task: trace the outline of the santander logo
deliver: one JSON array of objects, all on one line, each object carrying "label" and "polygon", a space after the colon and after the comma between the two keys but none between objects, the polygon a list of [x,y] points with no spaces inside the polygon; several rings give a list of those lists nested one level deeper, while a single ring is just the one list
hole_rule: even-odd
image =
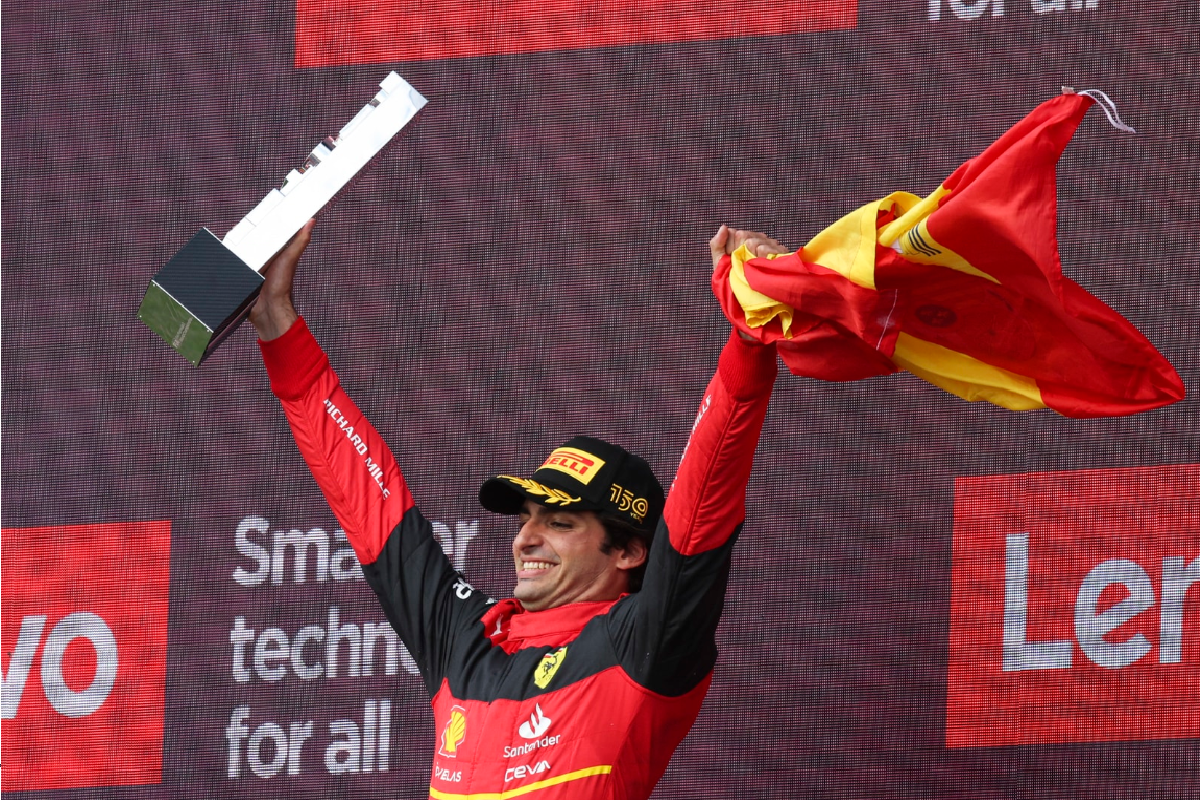
[{"label": "santander logo", "polygon": [[528,740],[537,739],[545,734],[551,724],[552,720],[544,714],[540,708],[540,704],[535,704],[535,710],[531,717],[519,727],[518,732],[522,737]]},{"label": "santander logo", "polygon": [[956,480],[949,654],[947,674],[946,743],[951,747],[1200,737],[1200,705],[1195,702],[1195,687],[1200,686],[1200,465],[1166,466],[964,478]]}]

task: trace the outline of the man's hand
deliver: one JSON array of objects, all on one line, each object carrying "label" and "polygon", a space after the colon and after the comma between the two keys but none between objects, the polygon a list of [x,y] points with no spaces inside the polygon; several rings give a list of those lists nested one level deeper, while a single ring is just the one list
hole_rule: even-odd
[{"label": "man's hand", "polygon": [[[729,228],[728,226],[722,225],[709,243],[715,272],[723,256],[734,253],[744,243],[753,257],[761,257],[770,254],[783,254],[789,252],[779,241],[762,233]],[[739,329],[738,333],[741,338],[748,341],[757,341],[752,337]]]},{"label": "man's hand", "polygon": [[259,295],[249,314],[249,319],[257,330],[260,338],[265,341],[277,338],[287,331],[298,317],[292,298],[293,281],[299,259],[310,242],[315,220],[309,220],[293,238],[272,259],[263,270],[265,280]]},{"label": "man's hand", "polygon": [[709,243],[715,271],[723,255],[731,254],[744,243],[753,257],[761,257],[771,254],[782,254],[790,252],[777,240],[762,233],[735,229],[722,225]]}]

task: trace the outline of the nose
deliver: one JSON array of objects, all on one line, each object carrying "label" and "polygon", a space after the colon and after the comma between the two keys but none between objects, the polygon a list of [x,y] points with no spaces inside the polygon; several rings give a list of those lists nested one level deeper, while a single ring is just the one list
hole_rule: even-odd
[{"label": "nose", "polygon": [[542,542],[540,526],[534,517],[523,522],[513,542],[513,549],[515,553],[521,553],[532,547],[539,546]]}]

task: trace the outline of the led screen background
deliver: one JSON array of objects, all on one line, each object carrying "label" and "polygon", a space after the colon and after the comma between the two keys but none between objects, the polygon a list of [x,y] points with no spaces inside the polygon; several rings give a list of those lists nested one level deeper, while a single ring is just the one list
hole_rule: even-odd
[{"label": "led screen background", "polygon": [[[1195,203],[1200,180],[1196,10],[1185,4],[995,0],[859,4],[851,24],[758,37],[754,25],[730,25],[728,35],[574,49],[568,29],[557,46],[487,56],[297,65],[297,7],[221,0],[201,5],[101,2],[7,4],[3,12],[3,524],[6,529],[171,521],[167,667],[160,784],[34,792],[29,797],[424,797],[436,733],[422,688],[397,654],[390,677],[377,654],[372,675],[352,675],[347,653],[334,658],[338,674],[263,680],[249,655],[238,673],[237,630],[363,627],[383,621],[364,585],[337,558],[337,525],[302,463],[267,384],[250,329],[238,331],[202,368],[192,369],[134,318],[149,277],[202,225],[222,235],[324,136],[338,130],[394,68],[431,101],[414,122],[321,216],[297,286],[299,305],[349,390],[388,440],[443,543],[476,586],[500,596],[509,592],[511,522],[482,513],[473,498],[485,475],[535,467],[547,450],[579,431],[614,439],[645,455],[668,483],[727,328],[711,295],[706,240],[721,223],[766,230],[794,247],[843,213],[897,188],[924,194],[1062,85],[1107,90],[1138,135],[1122,134],[1092,110],[1059,164],[1059,241],[1066,273],[1127,317],[1176,365],[1190,395],[1175,406],[1129,418],[1081,421],[966,404],[906,375],[829,385],[781,374],[760,449],[722,627],[716,680],[699,720],[656,791],[658,797],[958,798],[1198,797],[1199,730],[1191,738],[947,748],[946,706],[956,478],[1196,463],[1200,320]],[[391,700],[389,770],[332,775],[324,757],[333,720],[363,721],[365,703]],[[230,754],[224,731],[241,706],[249,728],[313,723],[294,760],[276,770]],[[326,570],[253,555],[294,530],[330,544]],[[1197,668],[1196,590],[1188,594],[1182,670]],[[5,564],[4,595],[30,590]],[[6,604],[5,676],[14,621]],[[325,651],[311,646],[305,664],[325,662]],[[5,792],[15,768],[6,751]]]}]

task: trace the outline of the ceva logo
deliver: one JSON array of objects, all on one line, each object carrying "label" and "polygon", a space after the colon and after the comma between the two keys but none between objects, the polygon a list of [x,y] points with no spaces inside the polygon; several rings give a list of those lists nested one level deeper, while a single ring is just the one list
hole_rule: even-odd
[{"label": "ceva logo", "polygon": [[2,647],[3,651],[3,791],[161,783],[170,537],[169,521],[2,530],[4,558]]},{"label": "ceva logo", "polygon": [[1200,465],[1172,466],[963,478],[955,484],[952,592],[945,737],[949,747],[1198,737],[1200,733],[1200,706],[1194,700],[1200,682]]}]

